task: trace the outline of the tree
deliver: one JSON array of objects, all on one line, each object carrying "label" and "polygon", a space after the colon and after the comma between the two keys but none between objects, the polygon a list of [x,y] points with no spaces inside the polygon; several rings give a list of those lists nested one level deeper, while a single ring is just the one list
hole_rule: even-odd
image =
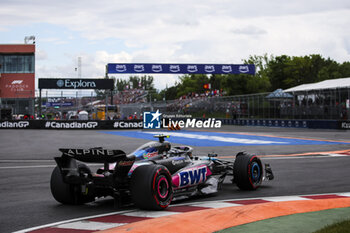
[{"label": "tree", "polygon": [[329,79],[334,79],[339,78],[346,77],[346,74],[350,75],[350,65],[346,63],[343,65],[339,65],[336,61],[329,59],[331,58],[325,59],[320,55],[318,54],[312,54],[312,55],[301,57],[296,56],[294,57],[290,57],[286,55],[279,56],[269,62],[267,68],[268,76],[272,85],[272,91],[278,88],[287,89],[298,85],[317,82]]},{"label": "tree", "polygon": [[243,75],[229,74],[223,76],[222,84],[221,85],[223,90],[227,92],[228,95],[239,95],[246,94],[246,86],[247,80],[245,76]]},{"label": "tree", "polygon": [[350,62],[345,62],[341,64],[339,68],[339,72],[341,73],[341,76],[345,78],[346,77],[350,77]]},{"label": "tree", "polygon": [[322,81],[324,80],[331,79],[342,78],[342,73],[341,75],[340,68],[339,63],[338,63],[335,61],[328,58],[325,62],[324,66],[321,68],[318,74],[318,81]]},{"label": "tree", "polygon": [[267,75],[268,75],[271,85],[271,90],[275,90],[279,88],[286,89],[289,87],[284,81],[285,77],[288,77],[287,69],[288,67],[288,63],[291,59],[290,57],[286,55],[281,55],[283,56],[278,56],[276,57],[268,63]]},{"label": "tree", "polygon": [[204,86],[204,84],[209,83],[209,78],[204,74],[193,74],[189,75],[185,75],[180,77],[180,82],[178,85],[178,89],[177,98],[178,98],[184,95],[188,95],[190,93],[202,93],[205,91]]},{"label": "tree", "polygon": [[116,83],[116,87],[118,91],[122,91],[128,88],[129,89],[133,88],[134,89],[138,89],[142,88],[146,90],[155,90],[154,85],[154,78],[151,76],[140,76],[142,77],[134,76],[130,76],[128,80],[122,79],[117,79]]},{"label": "tree", "polygon": [[273,55],[269,56],[265,54],[261,56],[253,55],[255,56],[249,56],[248,60],[244,60],[245,65],[246,64],[254,64],[256,68],[256,72],[255,76],[246,76],[247,80],[247,84],[246,91],[247,89],[247,94],[256,93],[267,92],[271,90],[271,85],[270,80],[268,75],[269,67],[269,62],[273,60],[274,59]]},{"label": "tree", "polygon": [[214,89],[218,89],[218,90],[222,89],[222,87],[221,83],[223,79],[223,75],[219,74],[212,74],[209,79],[209,83],[211,84],[211,88]]},{"label": "tree", "polygon": [[[176,84],[173,86],[165,89],[160,92],[160,95],[162,96],[166,95],[165,96],[166,100],[173,100],[177,98],[178,88],[178,84]],[[165,91],[165,94],[164,93]]]}]

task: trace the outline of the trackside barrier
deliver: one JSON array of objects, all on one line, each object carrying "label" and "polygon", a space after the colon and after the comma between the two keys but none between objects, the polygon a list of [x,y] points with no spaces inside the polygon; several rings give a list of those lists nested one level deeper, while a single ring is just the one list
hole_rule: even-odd
[{"label": "trackside barrier", "polygon": [[75,121],[70,120],[68,121],[59,120],[55,121],[43,120],[16,120],[11,121],[0,121],[0,129],[143,129],[143,120],[115,120],[97,121],[99,120],[93,121],[83,121],[79,120]]},{"label": "trackside barrier", "polygon": [[350,122],[333,120],[290,120],[270,119],[220,119],[224,125],[232,125],[255,126],[263,126],[272,127],[303,128],[326,129],[350,129]]},{"label": "trackside barrier", "polygon": [[[101,121],[97,120],[85,121],[67,121],[59,120],[55,121],[45,120],[0,120],[0,129],[113,129],[117,130],[122,129],[143,129],[143,120],[109,120]],[[223,125],[231,125],[254,126],[279,127],[294,128],[303,128],[326,129],[350,129],[350,121],[322,120],[292,120],[252,119],[216,119],[221,121]]]}]

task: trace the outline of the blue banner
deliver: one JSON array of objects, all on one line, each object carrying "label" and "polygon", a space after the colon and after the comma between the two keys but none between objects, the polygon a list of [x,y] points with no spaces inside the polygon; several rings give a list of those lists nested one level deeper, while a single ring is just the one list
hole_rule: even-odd
[{"label": "blue banner", "polygon": [[144,74],[152,74],[156,73],[163,74],[246,74],[255,75],[255,64],[238,64],[234,65],[230,64],[154,64],[144,63],[146,64],[137,63],[133,64],[129,63],[109,63],[108,66],[108,73],[112,74],[119,73],[133,74],[137,73]]}]

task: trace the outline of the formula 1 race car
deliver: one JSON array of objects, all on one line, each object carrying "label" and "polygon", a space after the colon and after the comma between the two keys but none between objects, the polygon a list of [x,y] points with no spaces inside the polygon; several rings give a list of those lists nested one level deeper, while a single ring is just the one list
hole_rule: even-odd
[{"label": "formula 1 race car", "polygon": [[[81,204],[93,201],[98,197],[113,196],[118,206],[127,200],[132,201],[138,208],[157,210],[165,209],[172,202],[173,198],[214,193],[219,191],[226,176],[232,176],[232,181],[242,190],[255,190],[260,186],[263,180],[272,180],[274,177],[269,164],[262,165],[261,160],[256,156],[241,152],[237,154],[234,162],[217,159],[217,154],[210,154],[206,157],[198,157],[193,155],[193,149],[187,146],[173,147],[165,139],[166,135],[156,135],[159,141],[148,142],[127,156],[122,150],[108,150],[100,148],[82,149],[59,149],[62,153],[62,157],[54,157],[57,164],[52,173],[50,185],[53,197],[59,202],[65,204]],[[103,167],[94,172],[84,163],[104,163]]]}]

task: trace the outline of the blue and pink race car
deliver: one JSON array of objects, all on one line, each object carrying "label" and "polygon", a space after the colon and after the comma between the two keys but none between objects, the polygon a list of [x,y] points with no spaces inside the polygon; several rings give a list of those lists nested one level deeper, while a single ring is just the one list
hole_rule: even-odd
[{"label": "blue and pink race car", "polygon": [[[62,157],[54,157],[57,165],[52,173],[50,182],[52,195],[59,202],[65,204],[82,204],[93,201],[98,197],[113,196],[117,205],[121,205],[125,202],[132,202],[141,209],[159,210],[167,208],[173,199],[198,195],[205,195],[218,192],[227,176],[232,176],[232,181],[242,190],[255,190],[260,186],[263,180],[270,180],[274,178],[271,168],[268,164],[263,165],[260,159],[256,156],[241,152],[237,154],[234,162],[217,159],[217,154],[210,154],[206,157],[193,156],[193,148],[186,146],[175,147],[171,148],[171,144],[164,139],[169,136],[157,135],[158,140],[146,143],[128,155],[120,150],[108,150],[101,148],[79,149],[59,149],[62,153]],[[105,165],[93,172],[85,163],[101,163]]]}]

